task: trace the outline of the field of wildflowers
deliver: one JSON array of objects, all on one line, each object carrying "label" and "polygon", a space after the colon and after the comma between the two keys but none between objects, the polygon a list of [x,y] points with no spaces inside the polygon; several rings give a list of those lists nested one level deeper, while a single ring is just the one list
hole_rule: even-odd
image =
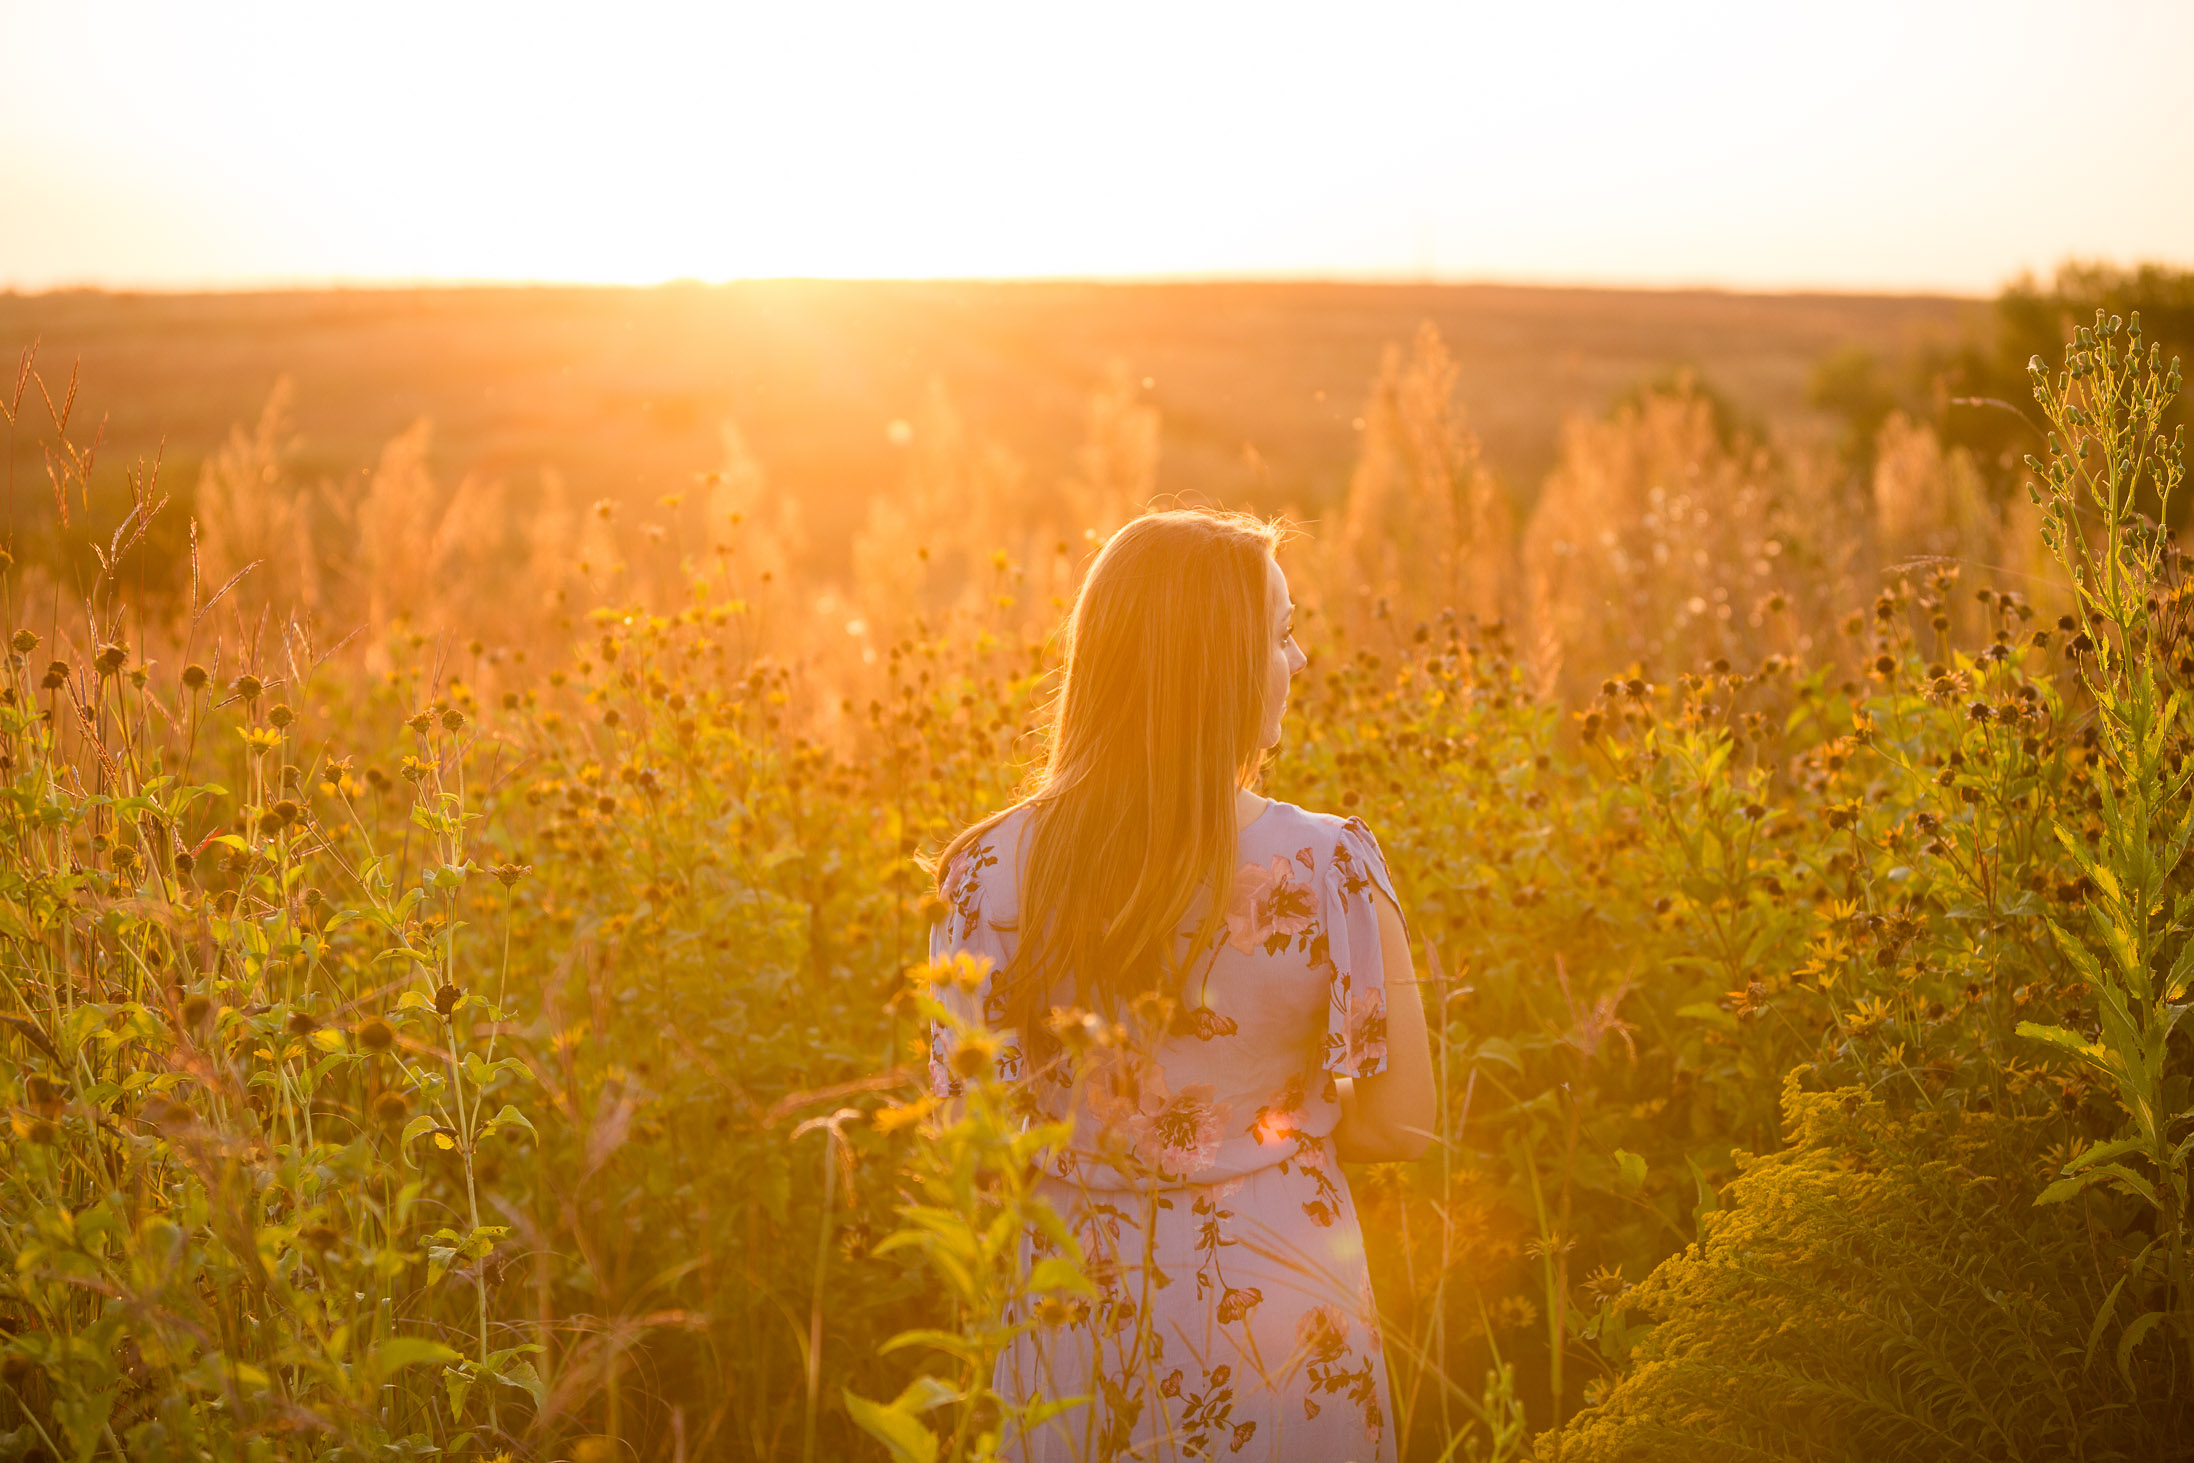
[{"label": "field of wildflowers", "polygon": [[[637,528],[608,505],[518,525],[497,516],[491,487],[434,483],[416,441],[392,443],[332,557],[283,473],[279,402],[195,486],[189,568],[148,590],[146,537],[172,505],[152,463],[106,502],[67,394],[24,361],[8,425],[43,437],[61,521],[99,524],[76,582],[9,567],[0,749],[0,1459],[956,1459],[988,1456],[1011,1404],[984,1385],[1007,1331],[1077,1303],[1073,1266],[1021,1268],[1034,1132],[975,1064],[965,1104],[937,1106],[918,1070],[943,971],[922,964],[935,899],[924,856],[1010,794],[1037,745],[1056,619],[1090,545],[1151,494],[1158,425],[1124,380],[1099,397],[1069,507],[1039,515],[996,461],[925,420],[907,492],[875,508],[845,589],[800,581],[799,530],[742,449]],[[2164,416],[2180,377],[2124,317],[2098,317],[2033,384],[2046,425],[2014,498],[1922,424],[1887,418],[1862,476],[1729,432],[1696,384],[1677,380],[1567,434],[1554,478],[1528,517],[1477,464],[1436,334],[1393,356],[1366,409],[1366,450],[1345,511],[1289,551],[1314,653],[1266,787],[1377,829],[1413,921],[1444,1096],[1440,1140],[1425,1159],[1352,1175],[1372,1244],[1404,1458],[2179,1457],[2194,1434],[2185,1010],[2194,970],[2184,855],[2194,832],[2194,587],[2160,518],[2184,471]]]}]

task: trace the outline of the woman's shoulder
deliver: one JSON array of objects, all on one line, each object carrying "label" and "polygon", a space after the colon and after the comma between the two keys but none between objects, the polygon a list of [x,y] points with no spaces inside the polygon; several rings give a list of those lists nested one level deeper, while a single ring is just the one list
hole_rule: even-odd
[{"label": "woman's shoulder", "polygon": [[1262,862],[1269,851],[1285,855],[1323,883],[1330,894],[1347,900],[1374,886],[1394,900],[1393,879],[1384,853],[1368,825],[1358,816],[1314,811],[1275,800],[1263,815],[1244,832],[1245,854],[1251,861]]},{"label": "woman's shoulder", "polygon": [[1303,839],[1321,862],[1340,854],[1359,857],[1365,853],[1378,854],[1378,840],[1359,816],[1317,811],[1275,799],[1245,833],[1245,841],[1259,836],[1277,843]]},{"label": "woman's shoulder", "polygon": [[995,890],[1015,885],[1033,816],[1029,807],[1021,804],[995,819],[956,850],[946,865],[941,882],[949,897],[956,898],[981,886]]}]

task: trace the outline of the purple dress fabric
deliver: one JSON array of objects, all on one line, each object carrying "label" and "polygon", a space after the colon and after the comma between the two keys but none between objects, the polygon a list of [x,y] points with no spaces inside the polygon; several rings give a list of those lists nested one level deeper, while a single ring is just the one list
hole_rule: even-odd
[{"label": "purple dress fabric", "polygon": [[[1089,1398],[1014,1443],[1030,1463],[1229,1458],[1368,1463],[1393,1458],[1387,1380],[1358,1219],[1330,1137],[1340,1117],[1334,1078],[1369,1076],[1385,1068],[1386,998],[1374,889],[1394,897],[1383,856],[1365,825],[1275,802],[1243,830],[1222,944],[1199,962],[1173,1013],[1150,1042],[1098,1048],[1080,1060],[1072,1088],[1041,1074],[1030,1095],[1040,1109],[1075,1122],[1074,1141],[1053,1154],[1040,1188],[1080,1241],[1097,1296],[1072,1298],[1065,1317],[1024,1332],[996,1369],[995,1388],[1010,1400]],[[967,952],[1003,969],[1013,957],[1029,815],[1016,812],[946,870],[947,914],[931,937],[933,958]],[[932,1041],[932,1084],[950,1093],[949,1035],[940,1030]],[[966,1017],[1000,1018],[988,982],[961,1000]],[[1009,1044],[1000,1063],[1007,1077],[1023,1077],[1019,1048]]]}]

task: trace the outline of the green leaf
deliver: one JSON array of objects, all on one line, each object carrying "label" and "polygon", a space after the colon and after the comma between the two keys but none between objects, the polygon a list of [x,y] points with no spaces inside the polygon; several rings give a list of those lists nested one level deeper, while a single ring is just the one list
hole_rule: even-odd
[{"label": "green leaf", "polygon": [[2083,1372],[2092,1365],[2096,1348],[2107,1325],[2114,1314],[2118,1300],[2128,1282],[2140,1276],[2157,1241],[2151,1240],[2135,1258],[2126,1271],[2111,1288],[2092,1325],[2083,1357]]},{"label": "green leaf", "polygon": [[1051,1419],[1069,1410],[1086,1404],[1092,1400],[1089,1394],[1056,1399],[1040,1399],[1018,1410],[1021,1426],[1024,1431],[1032,1431]]},{"label": "green leaf", "polygon": [[912,1346],[923,1346],[943,1352],[972,1366],[979,1361],[981,1353],[978,1345],[955,1332],[925,1328],[901,1331],[877,1347],[879,1355]]},{"label": "green leaf", "polygon": [[429,1259],[429,1285],[435,1283],[456,1263],[480,1260],[493,1250],[495,1244],[508,1234],[508,1226],[482,1226],[461,1237],[453,1230],[444,1228],[432,1235],[426,1248]]},{"label": "green leaf", "polygon": [[[2181,1001],[2194,987],[2194,938],[2183,942],[2166,978],[2163,999],[2169,1002]],[[2176,917],[2182,924],[2188,916],[2182,911]]]},{"label": "green leaf", "polygon": [[2106,1142],[2097,1142],[2065,1163],[2062,1172],[2069,1175],[2099,1162],[2139,1151],[2145,1145],[2138,1136]]},{"label": "green leaf", "polygon": [[888,1405],[875,1403],[846,1390],[843,1395],[848,1412],[856,1424],[886,1447],[895,1463],[936,1463],[939,1445],[937,1437],[914,1413],[897,1402]]},{"label": "green leaf", "polygon": [[1522,1062],[1514,1044],[1505,1038],[1495,1036],[1486,1038],[1477,1045],[1472,1060],[1498,1062],[1517,1072],[1522,1071]]},{"label": "green leaf", "polygon": [[2037,1196],[2034,1202],[2036,1207],[2062,1202],[2071,1198],[2102,1178],[2101,1172],[2085,1172],[2057,1179],[2045,1187]]},{"label": "green leaf", "polygon": [[2101,967],[2092,951],[2081,941],[2052,921],[2047,927],[2060,950],[2086,983],[2092,986],[2102,984]]},{"label": "green leaf", "polygon": [[445,1344],[416,1336],[397,1336],[381,1344],[372,1352],[372,1366],[377,1375],[384,1380],[404,1367],[420,1364],[447,1365],[461,1360],[460,1353]]},{"label": "green leaf", "polygon": [[932,1375],[922,1374],[913,1379],[892,1404],[918,1414],[963,1401],[966,1394],[943,1379]]},{"label": "green leaf", "polygon": [[474,1379],[456,1370],[449,1370],[444,1373],[443,1379],[452,1417],[461,1423],[465,1414],[465,1404]]},{"label": "green leaf", "polygon": [[2148,1179],[2123,1165],[2114,1162],[2101,1164],[2086,1171],[2083,1177],[2090,1176],[2112,1179],[2143,1198],[2153,1206],[2159,1203],[2155,1190]]},{"label": "green leaf", "polygon": [[1697,1193],[1694,1221],[1695,1225],[1707,1215],[1718,1211],[1721,1207],[1718,1193],[1708,1179],[1696,1158],[1686,1155],[1686,1162],[1694,1179]]},{"label": "green leaf", "polygon": [[2151,1311],[2143,1314],[2129,1323],[2120,1337],[2116,1351],[2116,1358],[2118,1369],[2128,1385],[2132,1384],[2130,1365],[2132,1354],[2146,1334],[2167,1317],[2163,1311]]},{"label": "green leaf", "polygon": [[537,1141],[539,1135],[529,1119],[512,1105],[506,1103],[487,1123],[481,1131],[481,1138],[495,1136],[506,1128],[522,1128]]},{"label": "green leaf", "polygon": [[422,1113],[412,1118],[405,1126],[400,1135],[399,1150],[410,1162],[409,1155],[411,1146],[419,1137],[432,1130],[438,1125],[438,1120],[432,1113]]},{"label": "green leaf", "polygon": [[518,1359],[489,1374],[498,1382],[526,1392],[538,1408],[545,1407],[548,1395],[547,1387],[531,1360]]},{"label": "green leaf", "polygon": [[2068,1029],[2057,1025],[2044,1025],[2029,1021],[2020,1021],[2015,1032],[2022,1037],[2050,1044],[2099,1065],[2109,1053],[2105,1046],[2091,1041]]},{"label": "green leaf", "polygon": [[1047,1257],[1038,1261],[1032,1269],[1027,1288],[1032,1293],[1067,1291],[1093,1295],[1097,1293],[1093,1284],[1074,1263],[1060,1257]]},{"label": "green leaf", "polygon": [[1624,1149],[1619,1148],[1613,1151],[1621,1181],[1626,1188],[1635,1189],[1641,1188],[1647,1176],[1647,1162],[1642,1156]]}]

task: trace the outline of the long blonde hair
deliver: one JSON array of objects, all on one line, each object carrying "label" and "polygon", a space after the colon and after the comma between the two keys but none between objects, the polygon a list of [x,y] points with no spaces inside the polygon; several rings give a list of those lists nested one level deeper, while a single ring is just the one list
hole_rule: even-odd
[{"label": "long blonde hair", "polygon": [[[1185,966],[1213,947],[1221,930],[1237,852],[1237,790],[1252,781],[1261,763],[1270,632],[1267,567],[1281,540],[1280,526],[1245,515],[1202,510],[1152,512],[1127,523],[1101,550],[1082,585],[1068,620],[1065,665],[1044,764],[1021,802],[959,834],[937,866],[941,893],[958,856],[1021,807],[1031,812],[1031,844],[1020,882],[1019,941],[1011,966],[994,977],[994,1003],[1033,1054],[1050,1048],[1045,1019],[1055,991],[1070,980],[1078,1006],[1115,1013],[1146,989],[1178,995]],[[1199,893],[1212,898],[1184,956],[1177,935]]]}]

